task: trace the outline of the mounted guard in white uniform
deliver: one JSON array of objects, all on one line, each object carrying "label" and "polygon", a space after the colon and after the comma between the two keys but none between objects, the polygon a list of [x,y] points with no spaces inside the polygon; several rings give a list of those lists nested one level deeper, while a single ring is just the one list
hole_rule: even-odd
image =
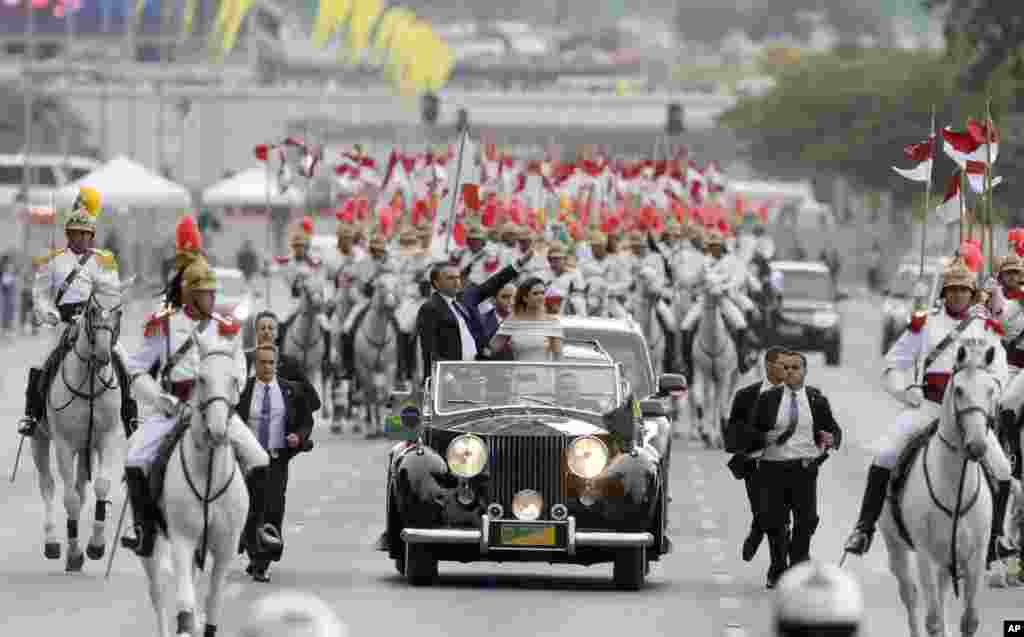
[{"label": "mounted guard in white uniform", "polygon": [[307,278],[313,276],[321,276],[324,270],[322,261],[312,256],[310,252],[313,230],[313,220],[309,217],[305,217],[300,225],[292,230],[289,240],[289,244],[292,254],[286,257],[274,257],[281,270],[282,276],[290,293],[290,303],[285,313],[279,329],[279,339],[283,339],[285,333],[292,322],[299,307],[304,283]]},{"label": "mounted guard in white uniform", "polygon": [[[869,550],[876,524],[884,504],[890,477],[909,442],[926,430],[940,415],[944,392],[954,370],[958,339],[975,339],[995,348],[995,357],[988,369],[1004,389],[1007,385],[1008,373],[1005,352],[1000,343],[1000,328],[982,305],[971,305],[976,290],[976,275],[957,259],[944,271],[941,294],[944,301],[942,308],[915,312],[908,327],[894,344],[886,356],[883,382],[887,392],[911,407],[900,415],[869,470],[867,484],[857,524],[845,547],[846,552],[862,555]],[[1006,547],[1001,537],[1010,490],[1010,465],[993,431],[989,430],[989,443],[982,462],[999,483],[994,498],[993,520],[988,559],[989,564],[1013,553],[1001,554]],[[921,384],[906,378],[906,373],[920,367],[924,369]]]},{"label": "mounted guard in white uniform", "polygon": [[[47,324],[53,328],[43,359],[29,369],[24,416],[19,422],[18,431],[23,436],[33,436],[39,422],[45,415],[45,405],[50,377],[72,344],[67,341],[68,328],[77,321],[92,293],[94,281],[101,277],[117,276],[118,267],[116,258],[111,252],[94,249],[97,219],[101,209],[101,195],[96,189],[86,186],[81,188],[65,224],[66,248],[50,252],[36,272],[32,290],[34,317],[37,324]],[[137,405],[129,396],[124,350],[119,342],[113,345],[113,362],[122,393],[122,418],[127,438],[137,425]]]},{"label": "mounted guard in white uniform", "polygon": [[[150,491],[151,470],[154,466],[165,440],[179,425],[183,412],[182,404],[190,398],[200,366],[197,338],[203,334],[214,332],[231,339],[235,346],[236,402],[246,379],[246,361],[238,335],[240,324],[212,312],[217,285],[216,276],[200,253],[201,239],[199,232],[178,232],[177,273],[170,284],[163,308],[146,319],[142,346],[126,360],[132,380],[132,392],[147,408],[141,427],[131,437],[125,461],[125,476],[133,512],[135,537],[122,537],[122,545],[143,557],[152,556],[160,513]],[[262,523],[266,500],[269,457],[247,425],[236,416],[230,420],[228,435],[242,470],[250,472],[246,482],[250,485],[257,537],[263,549],[272,551],[282,543],[274,527]],[[178,225],[196,227],[189,216]]]}]

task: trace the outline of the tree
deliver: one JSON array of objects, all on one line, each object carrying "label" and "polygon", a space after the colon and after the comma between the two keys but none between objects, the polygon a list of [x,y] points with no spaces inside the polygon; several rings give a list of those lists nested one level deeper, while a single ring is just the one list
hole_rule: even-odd
[{"label": "tree", "polygon": [[1005,0],[923,0],[924,6],[929,9],[941,8],[946,10],[945,33],[949,55],[964,64],[960,78],[961,86],[970,91],[982,91],[994,73],[1003,65],[1009,63],[1016,78],[1024,79],[1024,55],[1020,46],[1024,39],[1024,4]]},{"label": "tree", "polygon": [[[958,93],[955,84],[959,68],[952,60],[927,53],[890,50],[879,50],[807,57],[791,67],[779,70],[776,88],[762,97],[744,99],[718,121],[734,129],[741,140],[748,142],[753,165],[779,177],[796,172],[805,177],[820,175],[844,175],[861,188],[892,191],[901,202],[908,203],[916,189],[892,171],[891,165],[907,165],[900,152],[905,145],[928,138],[931,107],[936,106],[936,127],[951,125],[961,130],[967,117],[985,118],[985,95]],[[1018,85],[1003,67],[993,77],[992,113],[997,124]],[[999,188],[1009,193],[1015,176],[1024,165],[1024,153],[1017,150],[1018,144],[1002,144],[997,171],[1007,182]],[[954,164],[940,158],[936,163],[934,190],[943,191]]]}]

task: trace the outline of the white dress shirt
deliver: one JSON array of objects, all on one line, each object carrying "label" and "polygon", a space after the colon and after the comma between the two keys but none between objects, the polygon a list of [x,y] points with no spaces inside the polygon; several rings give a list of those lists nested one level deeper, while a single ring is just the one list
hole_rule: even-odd
[{"label": "white dress shirt", "polygon": [[[794,434],[783,445],[773,444],[768,445],[762,457],[763,461],[810,460],[815,458],[821,453],[814,441],[813,420],[805,388],[796,389],[798,412],[798,422]],[[788,386],[784,388],[777,415],[775,427],[772,431],[776,434],[782,434],[789,426],[789,407],[792,391]]]},{"label": "white dress shirt", "polygon": [[462,314],[456,307],[454,298],[443,297],[448,304],[450,309],[456,320],[459,327],[463,361],[472,361],[476,359],[477,353],[477,349],[475,339],[465,319]]},{"label": "white dress shirt", "polygon": [[282,392],[276,378],[267,384],[255,379],[252,395],[249,414],[250,426],[259,441],[259,430],[264,424],[262,420],[262,406],[265,392],[270,391],[270,417],[268,443],[268,449],[281,449],[286,448],[285,433],[285,407]]}]

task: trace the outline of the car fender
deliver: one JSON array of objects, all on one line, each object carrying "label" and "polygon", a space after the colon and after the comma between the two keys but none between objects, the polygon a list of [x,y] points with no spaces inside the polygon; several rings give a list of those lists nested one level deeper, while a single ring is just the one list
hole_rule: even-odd
[{"label": "car fender", "polygon": [[392,489],[399,516],[406,526],[434,525],[439,523],[452,486],[448,482],[454,482],[444,459],[435,451],[423,445],[413,445],[401,451],[394,461],[392,476]]}]

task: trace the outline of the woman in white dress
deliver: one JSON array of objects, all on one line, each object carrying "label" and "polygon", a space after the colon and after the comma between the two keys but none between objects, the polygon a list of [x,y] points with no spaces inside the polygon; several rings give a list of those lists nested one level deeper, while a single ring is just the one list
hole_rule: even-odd
[{"label": "woman in white dress", "polygon": [[547,361],[560,359],[563,331],[558,315],[549,313],[545,304],[546,286],[541,278],[531,277],[518,286],[512,316],[501,325],[491,344],[492,351],[499,355],[503,354],[519,361]]}]

